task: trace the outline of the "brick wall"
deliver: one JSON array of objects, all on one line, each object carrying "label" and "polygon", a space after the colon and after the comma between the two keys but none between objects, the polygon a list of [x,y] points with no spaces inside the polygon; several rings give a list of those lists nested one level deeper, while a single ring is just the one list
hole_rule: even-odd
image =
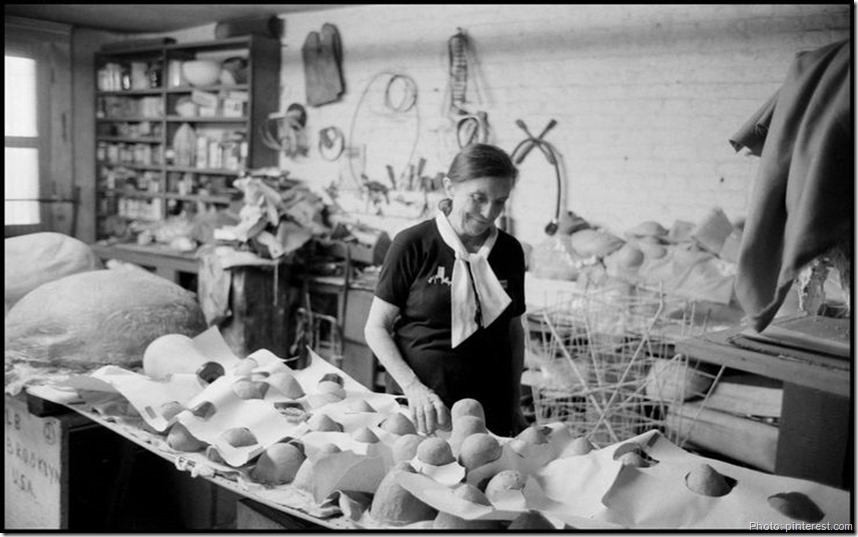
[{"label": "brick wall", "polygon": [[[443,113],[447,79],[447,41],[460,27],[467,32],[475,48],[477,63],[471,74],[480,90],[469,84],[470,107],[488,112],[492,142],[511,151],[524,135],[514,122],[522,118],[537,133],[552,117],[559,123],[547,137],[562,156],[565,173],[563,206],[618,233],[644,220],[657,220],[667,228],[677,219],[697,221],[713,206],[721,206],[732,220],[743,216],[759,159],[734,153],[727,139],[778,89],[795,53],[849,37],[851,15],[849,5],[369,5],[286,15],[281,82],[283,108],[292,102],[306,102],[301,47],[308,33],[328,22],[336,25],[342,38],[347,92],[339,102],[308,110],[312,150],[307,158],[281,160],[283,168],[315,185],[352,184],[352,169],[364,169],[369,178],[386,182],[385,164],[391,164],[398,173],[407,162],[418,131],[413,163],[423,155],[428,173],[445,171],[457,147]],[[553,215],[555,191],[554,170],[536,150],[521,165],[521,178],[508,208],[518,237],[535,244],[545,238],[542,229]],[[418,87],[418,105],[410,114],[385,115],[381,102],[384,83],[374,83],[355,118],[356,107],[367,85],[382,71],[412,76]],[[346,133],[354,126],[352,145],[361,147],[362,157],[330,163],[321,159],[315,148],[320,128],[336,124]],[[181,40],[195,32],[212,37],[211,26],[177,35]],[[387,218],[386,225],[394,232],[409,222]]]}]

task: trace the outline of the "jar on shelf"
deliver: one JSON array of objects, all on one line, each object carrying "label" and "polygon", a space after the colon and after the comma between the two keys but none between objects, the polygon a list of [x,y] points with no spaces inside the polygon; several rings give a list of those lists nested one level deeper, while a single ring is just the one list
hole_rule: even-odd
[{"label": "jar on shelf", "polygon": [[150,62],[149,66],[148,73],[147,71],[149,88],[156,89],[161,87],[162,83],[162,64],[160,61]]}]

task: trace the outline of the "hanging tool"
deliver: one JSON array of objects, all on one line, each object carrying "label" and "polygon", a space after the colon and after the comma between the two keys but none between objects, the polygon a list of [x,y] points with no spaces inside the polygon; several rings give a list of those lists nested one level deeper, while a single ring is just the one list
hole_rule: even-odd
[{"label": "hanging tool", "polygon": [[386,168],[389,180],[391,184],[393,189],[397,188],[394,171],[391,165],[386,165]]},{"label": "hanging tool", "polygon": [[515,159],[515,164],[517,165],[521,163],[533,147],[534,145],[538,145],[545,155],[549,162],[553,165],[554,163],[553,156],[542,146],[533,142],[537,141],[541,141],[544,137],[557,123],[556,119],[551,119],[550,121],[539,135],[538,137],[535,137],[531,134],[523,120],[519,119],[515,121],[517,126],[518,126],[527,134],[528,138],[523,146],[521,146],[519,155]]},{"label": "hanging tool", "polygon": [[525,133],[527,137],[515,147],[511,154],[515,164],[519,165],[534,146],[538,147],[545,156],[548,162],[554,166],[556,178],[556,196],[555,211],[553,220],[546,225],[545,232],[550,236],[557,232],[560,215],[560,208],[562,196],[563,181],[560,163],[553,145],[542,139],[557,123],[555,119],[551,119],[538,137],[534,137],[523,121],[519,119],[516,123]]},{"label": "hanging tool", "polygon": [[345,145],[345,140],[343,132],[337,126],[330,126],[319,130],[319,153],[326,161],[335,161],[342,155]]},{"label": "hanging tool", "polygon": [[488,131],[487,112],[480,111],[475,114],[463,116],[457,121],[456,130],[457,142],[460,148],[464,148],[474,143],[487,143],[488,139]]},{"label": "hanging tool", "polygon": [[451,100],[450,107],[454,113],[466,113],[464,106],[466,100],[466,96],[468,72],[468,64],[466,55],[466,51],[468,46],[468,39],[464,32],[459,28],[456,34],[449,39],[448,44],[449,66],[449,77]]},{"label": "hanging tool", "polygon": [[[419,160],[417,168],[416,177],[418,181],[418,182],[422,180],[423,175],[423,171],[426,163],[426,159],[422,157]],[[412,181],[412,186],[413,184],[413,179]]]}]

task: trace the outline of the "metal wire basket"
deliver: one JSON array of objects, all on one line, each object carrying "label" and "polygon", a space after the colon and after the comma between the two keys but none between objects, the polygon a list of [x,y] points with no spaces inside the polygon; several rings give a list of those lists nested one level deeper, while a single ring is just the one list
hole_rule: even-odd
[{"label": "metal wire basket", "polygon": [[527,346],[530,359],[538,364],[542,373],[540,381],[533,388],[536,423],[565,422],[574,433],[586,437],[598,447],[619,442],[651,429],[661,430],[674,442],[681,446],[686,440],[691,421],[685,420],[683,430],[667,426],[669,406],[696,399],[706,400],[723,370],[712,371],[675,352],[674,343],[683,338],[701,334],[706,328],[706,320],[696,316],[693,302],[668,296],[658,290],[624,285],[610,288],[558,294],[555,301],[540,310],[527,314],[528,330]]}]

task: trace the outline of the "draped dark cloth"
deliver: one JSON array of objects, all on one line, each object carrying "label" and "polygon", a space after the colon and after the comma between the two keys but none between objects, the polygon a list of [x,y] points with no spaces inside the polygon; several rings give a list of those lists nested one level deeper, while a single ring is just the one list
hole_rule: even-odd
[{"label": "draped dark cloth", "polygon": [[758,331],[765,329],[780,308],[796,276],[806,264],[838,244],[851,243],[854,206],[854,140],[851,105],[851,48],[848,40],[796,55],[781,88],[763,106],[730,140],[737,151],[743,147],[760,156],[760,165],[753,188],[739,256],[735,290],[738,299],[752,327]]}]

